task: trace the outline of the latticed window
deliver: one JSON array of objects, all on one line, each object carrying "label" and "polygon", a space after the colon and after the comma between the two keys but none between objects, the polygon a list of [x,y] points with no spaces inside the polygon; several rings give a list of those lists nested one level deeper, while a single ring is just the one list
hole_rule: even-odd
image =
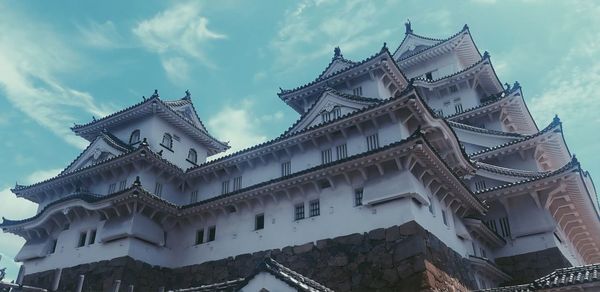
[{"label": "latticed window", "polygon": [[162,192],[163,188],[162,184],[158,182],[156,182],[155,187],[155,192],[154,192],[156,196],[160,197],[162,196]]},{"label": "latticed window", "polygon": [[485,226],[486,225],[492,230],[503,237],[511,237],[511,231],[509,222],[508,217],[503,217],[496,219],[492,219],[485,222]]},{"label": "latticed window", "polygon": [[332,152],[330,147],[329,149],[323,150],[321,152],[322,164],[330,163],[332,160]]},{"label": "latticed window", "polygon": [[281,176],[286,176],[291,174],[291,161],[288,161],[281,164]]},{"label": "latticed window", "polygon": [[320,214],[320,203],[318,199],[317,200],[313,200],[309,202],[309,215],[310,217],[319,216]]},{"label": "latticed window", "polygon": [[362,96],[363,93],[362,88],[361,86],[354,88],[353,91],[353,95]]},{"label": "latticed window", "polygon": [[379,148],[379,144],[378,133],[376,133],[366,137],[367,145],[367,149],[368,151],[373,150]]},{"label": "latticed window", "polygon": [[134,144],[140,141],[140,130],[135,129],[132,133],[131,133],[129,142],[130,144]]},{"label": "latticed window", "polygon": [[192,191],[191,194],[190,199],[190,203],[196,203],[198,199],[198,190],[194,190],[196,191]]},{"label": "latticed window", "polygon": [[237,191],[237,190],[241,189],[242,185],[242,176],[238,176],[240,177],[235,177],[233,180],[233,191]]},{"label": "latticed window", "polygon": [[172,136],[170,134],[166,133],[163,135],[162,144],[161,142],[162,146],[163,146],[169,149],[172,149]]},{"label": "latticed window", "polygon": [[190,149],[189,151],[187,160],[195,164],[197,163],[197,153],[194,149]]},{"label": "latticed window", "polygon": [[119,182],[119,191],[121,191],[125,189],[126,187],[126,185],[127,181],[125,180],[123,180]]},{"label": "latticed window", "polygon": [[109,186],[108,190],[108,194],[114,193],[116,189],[116,183],[111,183]]},{"label": "latticed window", "polygon": [[81,232],[79,236],[79,239],[77,247],[81,247],[85,245],[86,242],[87,232]]},{"label": "latticed window", "polygon": [[89,237],[88,244],[94,244],[96,239],[96,229],[94,229],[90,231]]},{"label": "latticed window", "polygon": [[486,189],[486,184],[484,180],[479,180],[475,182],[475,187],[477,191],[481,190]]},{"label": "latticed window", "polygon": [[215,240],[216,238],[216,226],[213,226],[209,227],[208,237],[207,242],[210,242]]},{"label": "latticed window", "polygon": [[222,189],[221,194],[225,194],[229,193],[229,180],[227,180],[222,182]]},{"label": "latticed window", "polygon": [[295,214],[294,212],[294,219],[296,220],[300,220],[305,218],[304,202],[296,205],[294,207]]},{"label": "latticed window", "polygon": [[361,188],[354,190],[354,204],[355,206],[359,206],[363,205],[363,189]]},{"label": "latticed window", "polygon": [[343,159],[347,157],[347,146],[346,144],[343,144],[336,146],[336,156],[337,160]]}]

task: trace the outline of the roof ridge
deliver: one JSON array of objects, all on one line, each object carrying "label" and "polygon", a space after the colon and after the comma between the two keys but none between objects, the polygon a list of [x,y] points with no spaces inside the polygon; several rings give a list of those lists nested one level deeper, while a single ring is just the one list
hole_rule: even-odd
[{"label": "roof ridge", "polygon": [[486,134],[503,136],[516,137],[524,137],[524,135],[517,133],[506,132],[488,129],[476,127],[471,125],[466,124],[453,121],[447,120],[448,123],[453,126],[463,129],[477,132]]},{"label": "roof ridge", "polygon": [[414,79],[417,81],[422,81],[428,83],[433,83],[449,78],[459,75],[476,67],[480,65],[490,64],[491,66],[491,61],[489,53],[485,50],[484,54],[480,60],[470,65],[459,71],[440,77],[436,79],[428,79],[421,77],[415,77]]},{"label": "roof ridge", "polygon": [[469,27],[465,24],[462,29],[449,37],[442,39],[430,38],[419,35],[413,33],[407,34],[398,47],[394,52],[393,55],[395,55],[404,42],[409,37],[407,36],[411,35],[415,37],[424,39],[429,40],[437,41],[439,42],[422,50],[398,59],[395,61],[402,61],[408,59],[421,53],[432,48],[439,46],[444,43],[460,35],[461,34],[466,32],[470,34]]}]

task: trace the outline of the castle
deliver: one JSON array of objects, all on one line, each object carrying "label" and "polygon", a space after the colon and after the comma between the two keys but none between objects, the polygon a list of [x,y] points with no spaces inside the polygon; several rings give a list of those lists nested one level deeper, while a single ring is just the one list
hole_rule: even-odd
[{"label": "castle", "polygon": [[[39,204],[37,215],[23,220],[2,219],[1,229],[27,239],[15,260],[23,263],[19,282],[58,291],[161,291],[206,285],[215,289],[193,291],[229,291],[268,256],[270,267],[285,266],[336,291],[399,291],[455,289],[461,291],[528,283],[559,268],[600,263],[600,226],[598,201],[592,180],[566,146],[559,117],[539,128],[528,111],[519,83],[503,85],[494,70],[489,52],[480,53],[467,26],[446,40],[420,36],[406,23],[405,37],[393,52],[385,44],[377,53],[361,61],[346,60],[339,47],[321,74],[308,84],[278,92],[279,98],[299,114],[299,119],[277,138],[214,160],[206,159],[230,148],[210,133],[197,114],[189,91],[181,99],[169,100],[160,97],[158,91],[139,103],[105,117],[72,127],[74,133],[90,142],[88,147],[56,177],[31,185],[17,185],[11,190],[18,196]],[[231,283],[224,286],[209,286],[214,283]],[[265,286],[263,291],[278,291]]]}]

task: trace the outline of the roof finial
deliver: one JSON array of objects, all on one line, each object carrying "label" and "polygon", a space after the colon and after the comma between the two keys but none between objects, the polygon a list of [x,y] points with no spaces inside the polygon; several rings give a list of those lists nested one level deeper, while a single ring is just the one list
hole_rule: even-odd
[{"label": "roof finial", "polygon": [[142,96],[143,101],[146,101],[146,97],[144,96]]},{"label": "roof finial", "polygon": [[136,176],[136,178],[133,184],[133,186],[141,186],[141,184],[140,177],[138,176]]},{"label": "roof finial", "polygon": [[556,124],[560,123],[560,119],[558,115],[556,113],[553,119],[553,122],[551,123]]},{"label": "roof finial", "polygon": [[578,159],[577,159],[575,154],[573,154],[572,157],[572,164],[580,165],[579,164],[579,163]]},{"label": "roof finial", "polygon": [[464,24],[463,29],[464,30],[468,30],[469,28],[467,24]]},{"label": "roof finial", "polygon": [[520,83],[517,81],[515,81],[513,85],[513,90],[516,90],[521,88]]},{"label": "roof finial", "polygon": [[149,146],[149,145],[146,138],[143,138],[142,143],[141,141],[140,146]]},{"label": "roof finial", "polygon": [[159,97],[159,94],[157,89],[155,89],[153,94],[152,94],[151,98],[158,97]]},{"label": "roof finial", "polygon": [[413,32],[411,25],[410,19],[406,19],[408,20],[405,23],[405,34],[412,34]]},{"label": "roof finial", "polygon": [[95,116],[92,116],[93,121],[97,121],[96,120]]},{"label": "roof finial", "polygon": [[484,59],[486,59],[490,57],[490,55],[488,51],[484,51],[483,58]]},{"label": "roof finial", "polygon": [[191,98],[191,94],[189,90],[189,89],[185,91],[185,96],[181,99],[186,100],[190,100]]},{"label": "roof finial", "polygon": [[504,87],[505,85],[505,91],[507,91],[507,92],[511,90],[511,85],[509,83],[505,82]]},{"label": "roof finial", "polygon": [[344,56],[341,53],[341,48],[340,50],[339,46],[336,46],[334,49],[334,58],[340,58]]}]

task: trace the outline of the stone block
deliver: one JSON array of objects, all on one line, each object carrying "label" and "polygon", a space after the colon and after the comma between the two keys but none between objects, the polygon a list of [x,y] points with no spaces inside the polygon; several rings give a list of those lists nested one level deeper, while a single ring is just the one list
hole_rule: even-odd
[{"label": "stone block", "polygon": [[382,240],[386,238],[386,231],[384,228],[381,228],[370,231],[368,234],[368,238],[371,240]]},{"label": "stone block", "polygon": [[314,246],[313,243],[307,243],[302,245],[296,246],[294,246],[293,250],[294,254],[300,254],[308,252],[312,250]]},{"label": "stone block", "polygon": [[352,234],[335,238],[333,240],[334,242],[345,245],[357,245],[362,243],[363,239],[363,235],[356,233]]}]

